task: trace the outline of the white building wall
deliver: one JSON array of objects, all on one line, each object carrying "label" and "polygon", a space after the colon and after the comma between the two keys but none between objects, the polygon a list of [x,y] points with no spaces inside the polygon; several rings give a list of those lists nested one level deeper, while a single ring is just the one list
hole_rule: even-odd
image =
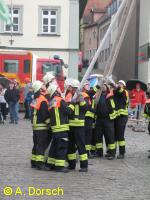
[{"label": "white building wall", "polygon": [[140,3],[140,31],[139,46],[141,46],[145,44],[150,41],[150,14],[149,10],[150,6],[150,1],[148,0],[141,0]]},{"label": "white building wall", "polygon": [[[14,41],[12,47],[10,44],[10,34],[4,34],[3,31],[4,26],[4,22],[0,21],[0,48],[6,47],[7,48],[19,49],[23,49],[31,51],[35,53],[40,57],[53,57],[53,55],[60,55],[61,58],[64,59],[65,63],[69,65],[69,76],[73,76],[74,78],[78,78],[78,60],[79,38],[79,0],[38,0],[12,0],[14,6],[22,6],[22,12],[23,10],[22,17],[23,18],[22,25],[22,33],[13,35],[13,39]],[[40,21],[39,6],[43,6],[55,8],[59,9],[59,34],[57,35],[42,35],[39,28],[41,24]],[[10,6],[10,0],[5,0],[6,4]]]},{"label": "white building wall", "polygon": [[[150,43],[150,14],[149,10],[150,6],[150,1],[148,0],[141,0],[140,3],[140,26],[139,41],[139,45],[140,47],[148,43]],[[148,61],[140,63],[138,67],[138,78],[146,83],[150,81],[150,60],[148,60]]]},{"label": "white building wall", "polygon": [[[13,37],[14,41],[13,47],[42,48],[68,48],[69,28],[69,1],[67,0],[56,0],[58,1],[50,0],[34,0],[30,1],[26,0],[13,0],[13,6],[18,5],[23,6],[23,35]],[[38,36],[39,32],[38,28],[39,24],[39,19],[38,12],[39,6],[49,6],[60,7],[60,13],[61,17],[60,22],[60,36]],[[9,40],[10,36],[3,35],[1,46],[10,46]],[[9,4],[10,6],[10,0],[5,0],[8,6]]]}]

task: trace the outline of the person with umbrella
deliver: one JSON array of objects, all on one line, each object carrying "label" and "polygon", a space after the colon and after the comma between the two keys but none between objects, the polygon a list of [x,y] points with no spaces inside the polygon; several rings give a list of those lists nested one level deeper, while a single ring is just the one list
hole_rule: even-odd
[{"label": "person with umbrella", "polygon": [[131,105],[134,99],[135,108],[136,106],[135,114],[135,118],[138,119],[139,119],[139,118],[141,114],[141,112],[145,105],[146,101],[146,97],[145,92],[141,89],[141,85],[140,83],[136,83],[136,88],[132,90],[130,95],[131,101]]}]

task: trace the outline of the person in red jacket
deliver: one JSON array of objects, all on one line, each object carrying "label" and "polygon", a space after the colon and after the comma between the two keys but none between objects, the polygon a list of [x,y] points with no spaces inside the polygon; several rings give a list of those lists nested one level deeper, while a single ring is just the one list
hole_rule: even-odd
[{"label": "person in red jacket", "polygon": [[137,120],[139,118],[142,108],[144,108],[145,103],[146,101],[146,97],[145,93],[141,88],[141,87],[140,83],[137,83],[136,86],[136,88],[132,90],[130,95],[131,101],[131,106],[133,103],[136,108],[135,116]]}]

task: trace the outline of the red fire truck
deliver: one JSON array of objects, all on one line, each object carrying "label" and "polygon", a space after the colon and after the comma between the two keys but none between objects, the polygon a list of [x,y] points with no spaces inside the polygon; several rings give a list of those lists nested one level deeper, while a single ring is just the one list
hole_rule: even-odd
[{"label": "red fire truck", "polygon": [[53,71],[56,77],[56,79],[61,90],[64,91],[64,75],[63,71],[62,60],[56,59],[52,59],[40,58],[38,57],[34,54],[30,52],[26,51],[22,51],[18,50],[19,51],[13,50],[0,50],[0,75],[6,77],[10,79],[16,79],[19,84],[21,88],[21,97],[20,101],[23,102],[23,89],[25,85],[25,78],[29,78],[32,82],[36,80],[42,80],[43,76],[48,72],[49,72]]}]

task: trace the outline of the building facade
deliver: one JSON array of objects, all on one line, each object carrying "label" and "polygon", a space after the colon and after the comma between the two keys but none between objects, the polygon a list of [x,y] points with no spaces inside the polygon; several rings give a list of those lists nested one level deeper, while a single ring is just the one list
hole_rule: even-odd
[{"label": "building facade", "polygon": [[139,41],[139,59],[138,74],[138,78],[146,83],[150,82],[150,14],[149,10],[150,6],[150,1],[148,0],[140,1],[140,2],[140,24]]},{"label": "building facade", "polygon": [[84,52],[85,46],[86,45],[85,38],[86,33],[85,34],[86,30],[87,30],[88,33],[88,30],[86,29],[92,25],[92,29],[94,24],[94,23],[98,21],[100,17],[101,18],[105,12],[106,8],[108,5],[112,0],[107,0],[103,1],[97,0],[88,0],[83,15],[81,19],[80,26],[80,50]]},{"label": "building facade", "polygon": [[[12,0],[12,7],[11,5],[11,0],[5,0],[6,4],[9,6],[10,12],[13,22],[13,26],[7,25],[4,22],[0,21],[0,49],[16,49],[32,51],[34,53],[38,56],[47,58],[52,57],[55,55],[59,55],[69,67],[68,70],[69,76],[76,78],[78,77],[78,60],[79,38],[79,0],[56,0],[58,1],[50,0],[34,0],[30,1],[22,0]],[[11,8],[13,9],[11,13]]]},{"label": "building facade", "polygon": [[[114,78],[117,79],[121,79],[128,80],[132,78],[137,78],[138,74],[138,48],[139,26],[139,0],[137,0],[136,5],[132,14],[131,20],[130,20],[128,28],[116,61],[113,73]],[[88,24],[85,28],[85,33],[84,37],[85,39],[84,58],[90,61],[94,55],[94,54],[102,40],[107,31],[110,24],[122,0],[112,0],[112,1],[107,7],[105,13],[96,23],[89,25]],[[93,73],[103,73],[106,66],[107,66],[107,62],[110,54],[111,53],[112,45],[114,41],[117,34],[118,28],[117,29],[117,25],[112,31],[105,44],[101,52],[97,61],[97,63],[93,71]],[[95,31],[96,38],[94,38],[94,33]],[[90,42],[90,37],[92,38]],[[119,24],[119,19],[118,22]]]}]

